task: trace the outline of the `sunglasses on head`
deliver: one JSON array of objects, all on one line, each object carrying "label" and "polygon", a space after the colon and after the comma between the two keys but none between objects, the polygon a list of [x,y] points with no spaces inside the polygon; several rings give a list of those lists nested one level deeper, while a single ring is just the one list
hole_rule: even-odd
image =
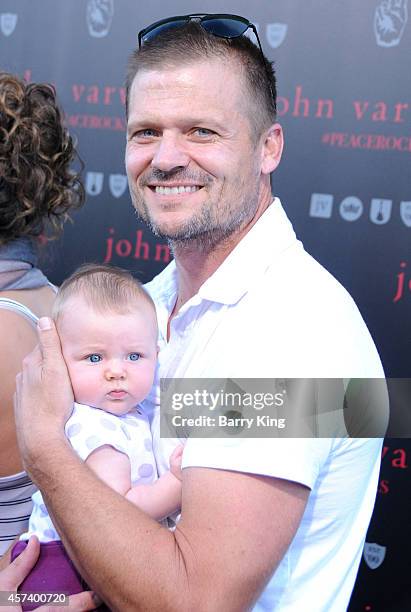
[{"label": "sunglasses on head", "polygon": [[170,30],[179,28],[192,21],[196,22],[207,32],[220,38],[231,39],[243,36],[249,29],[252,30],[256,38],[266,72],[271,93],[273,95],[271,83],[272,76],[269,72],[258,34],[256,26],[244,17],[236,15],[226,14],[191,14],[187,15],[170,17],[156,22],[141,30],[138,34],[138,43],[140,48],[146,43],[150,41],[163,32]]},{"label": "sunglasses on head", "polygon": [[263,53],[261,45],[255,25],[248,20],[240,16],[227,14],[191,14],[187,15],[170,17],[156,22],[145,28],[139,32],[138,37],[139,49],[145,43],[153,39],[161,33],[172,29],[181,27],[190,22],[194,21],[200,25],[205,31],[218,37],[229,39],[239,37],[245,34],[248,29],[252,30],[256,37],[261,53]]}]

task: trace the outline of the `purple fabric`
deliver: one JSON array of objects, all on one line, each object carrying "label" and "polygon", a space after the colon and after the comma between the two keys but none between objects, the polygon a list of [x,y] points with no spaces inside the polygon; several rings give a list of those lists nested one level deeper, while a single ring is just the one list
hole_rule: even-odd
[{"label": "purple fabric", "polygon": [[[40,544],[40,554],[35,566],[27,577],[21,584],[18,590],[19,593],[30,593],[34,592],[45,593],[61,593],[74,594],[90,589],[77,571],[60,541],[55,541]],[[24,550],[27,545],[27,541],[18,541],[12,550],[11,559],[14,560]],[[35,609],[41,605],[36,603],[26,603],[21,606],[23,611],[30,611]]]}]

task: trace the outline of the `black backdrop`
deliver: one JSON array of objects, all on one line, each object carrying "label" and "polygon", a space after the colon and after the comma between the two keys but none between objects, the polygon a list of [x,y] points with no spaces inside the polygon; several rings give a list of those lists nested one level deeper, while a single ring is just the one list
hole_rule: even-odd
[{"label": "black backdrop", "polygon": [[[127,56],[135,44],[138,29],[165,16],[195,12],[230,12],[244,15],[257,24],[266,54],[276,62],[279,86],[279,118],[285,130],[286,146],[283,162],[273,177],[273,191],[280,196],[306,248],[347,287],[354,297],[376,341],[388,377],[409,377],[411,281],[411,70],[411,25],[408,21],[408,0],[256,0],[251,6],[247,0],[184,0],[140,2],[128,0],[0,0],[0,67],[32,80],[54,82],[66,114],[67,122],[78,139],[80,152],[86,166],[87,203],[59,242],[47,246],[42,267],[57,284],[83,261],[108,261],[131,269],[142,281],[151,279],[169,261],[170,253],[136,218],[129,201],[124,168],[124,72]],[[410,560],[410,442],[407,438],[386,439],[378,497],[350,610],[355,611],[411,611]],[[409,382],[404,381],[394,397],[395,410],[409,410]]]}]

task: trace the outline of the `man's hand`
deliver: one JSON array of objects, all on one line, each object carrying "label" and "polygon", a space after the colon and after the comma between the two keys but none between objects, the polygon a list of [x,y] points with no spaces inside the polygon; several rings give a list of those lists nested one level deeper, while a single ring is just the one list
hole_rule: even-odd
[{"label": "man's hand", "polygon": [[34,480],[33,468],[38,458],[44,454],[49,442],[53,440],[64,441],[64,425],[71,413],[73,404],[73,397],[71,385],[66,366],[61,351],[60,341],[53,321],[47,318],[41,318],[38,326],[39,338],[39,346],[23,360],[23,372],[16,377],[16,395],[15,410],[16,426],[20,450],[25,467]]},{"label": "man's hand", "polygon": [[[21,554],[7,567],[0,572],[0,592],[5,591],[9,591],[16,592],[19,586],[27,576],[34,566],[38,558],[40,551],[40,545],[37,538],[32,537],[29,541],[27,546]],[[102,602],[92,592],[83,592],[69,597],[69,605],[64,607],[64,611],[83,612],[94,609]],[[21,611],[21,607],[15,605],[11,606],[1,606],[2,612],[16,612]],[[61,606],[57,607],[44,606],[37,609],[46,612],[61,611]]]}]

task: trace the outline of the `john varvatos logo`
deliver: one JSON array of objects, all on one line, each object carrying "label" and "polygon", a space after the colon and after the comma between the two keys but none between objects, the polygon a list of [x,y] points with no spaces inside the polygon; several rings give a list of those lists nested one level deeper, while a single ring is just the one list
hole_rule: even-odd
[{"label": "john varvatos logo", "polygon": [[404,270],[407,268],[407,261],[400,261],[400,271],[396,277],[397,279],[395,291],[395,294],[392,301],[395,303],[399,302],[404,296],[406,294],[410,295],[411,291],[411,280],[408,273]]}]

